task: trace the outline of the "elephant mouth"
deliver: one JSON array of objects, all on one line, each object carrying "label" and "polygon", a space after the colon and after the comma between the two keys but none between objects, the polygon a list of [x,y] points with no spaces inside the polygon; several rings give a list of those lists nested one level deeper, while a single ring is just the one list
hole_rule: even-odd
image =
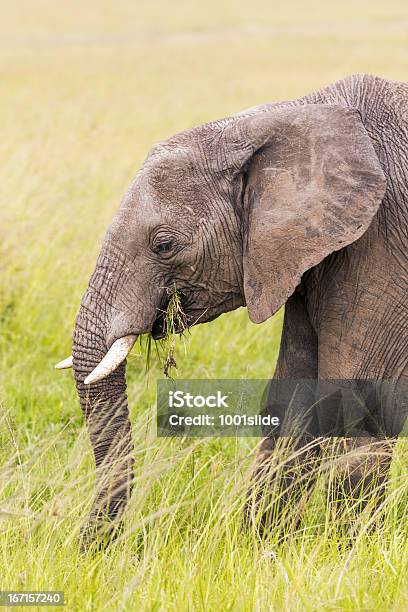
[{"label": "elephant mouth", "polygon": [[[193,302],[191,294],[183,293],[179,291],[179,295],[181,299],[181,317],[173,319],[172,324],[171,333],[182,334],[191,327],[201,323],[209,322],[215,319],[221,314],[242,305],[242,299],[240,295],[237,300],[236,296],[228,296],[228,298],[220,301],[218,304],[205,307],[199,306]],[[156,340],[164,339],[168,334],[169,330],[167,326],[166,317],[167,311],[169,304],[169,299],[167,295],[152,326],[151,333],[152,337]]]},{"label": "elephant mouth", "polygon": [[170,333],[181,334],[184,332],[193,324],[188,315],[184,311],[186,299],[184,294],[178,292],[180,299],[180,312],[168,322],[168,309],[170,301],[168,294],[159,310],[159,313],[152,326],[151,333],[154,340],[158,340],[166,338]]},{"label": "elephant mouth", "polygon": [[[204,323],[209,322],[217,318],[223,311],[218,308],[209,308],[201,309],[193,309],[189,314],[184,313],[184,319],[181,321],[175,321],[172,330],[173,333],[178,334],[182,334],[187,331],[191,327],[200,323]],[[166,311],[162,311],[154,322],[152,327],[151,334],[154,340],[160,340],[165,338],[168,334],[166,329],[165,316]]]},{"label": "elephant mouth", "polygon": [[154,340],[158,340],[163,339],[166,337],[165,329],[165,325],[164,321],[165,313],[163,312],[157,317],[153,324],[151,334],[154,339]]}]

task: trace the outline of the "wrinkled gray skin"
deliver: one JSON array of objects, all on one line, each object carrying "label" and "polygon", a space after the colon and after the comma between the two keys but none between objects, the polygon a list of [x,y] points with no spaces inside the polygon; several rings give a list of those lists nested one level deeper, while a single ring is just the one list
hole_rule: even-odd
[{"label": "wrinkled gray skin", "polygon": [[[75,379],[95,454],[98,478],[98,493],[89,524],[98,523],[102,513],[113,521],[119,517],[131,491],[132,447],[125,378],[125,363],[106,379],[87,387],[82,383],[116,339],[128,334],[161,333],[160,312],[166,307],[166,287],[176,286],[183,296],[183,306],[191,325],[207,321],[245,304],[254,323],[264,321],[286,303],[283,335],[275,378],[408,378],[407,323],[408,301],[408,84],[358,74],[298,100],[261,106],[232,117],[194,128],[154,146],[125,196],[109,228],[76,321],[73,346]],[[273,446],[269,440],[262,447],[262,461]]]}]

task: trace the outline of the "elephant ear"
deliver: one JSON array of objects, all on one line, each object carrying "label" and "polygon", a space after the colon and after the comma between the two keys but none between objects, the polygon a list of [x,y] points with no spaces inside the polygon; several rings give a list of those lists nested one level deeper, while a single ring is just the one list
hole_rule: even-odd
[{"label": "elephant ear", "polygon": [[357,110],[338,106],[306,105],[299,107],[282,107],[272,111],[239,119],[227,129],[229,144],[229,170],[236,176],[245,173],[246,181],[244,196],[244,247],[243,260],[245,297],[251,320],[259,324],[276,312],[294,291],[305,271],[316,265],[331,253],[344,247],[358,239],[368,228],[385,194],[386,180],[371,142]]}]

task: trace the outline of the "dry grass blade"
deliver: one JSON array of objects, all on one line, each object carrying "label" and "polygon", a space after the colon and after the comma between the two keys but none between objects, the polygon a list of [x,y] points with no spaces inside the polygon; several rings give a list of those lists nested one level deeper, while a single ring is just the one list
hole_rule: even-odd
[{"label": "dry grass blade", "polygon": [[177,334],[183,335],[186,330],[188,329],[186,317],[182,308],[181,298],[174,285],[174,289],[168,290],[169,301],[164,318],[164,340],[167,345],[167,352],[163,366],[163,371],[166,377],[171,377],[170,373],[173,368],[177,369],[177,364],[174,356],[175,348],[175,340]]},{"label": "dry grass blade", "polygon": [[[171,373],[171,369],[177,369],[177,363],[175,359],[175,345],[177,336],[183,336],[188,329],[187,319],[182,307],[181,297],[175,286],[166,289],[168,299],[168,303],[166,309],[163,313],[163,338],[158,340],[154,339],[151,333],[144,336],[146,339],[146,371],[150,368],[152,349],[152,344],[154,343],[157,356],[159,361],[162,365],[164,375],[169,378],[172,378]],[[141,350],[143,350],[143,340],[140,336],[140,342]]]}]

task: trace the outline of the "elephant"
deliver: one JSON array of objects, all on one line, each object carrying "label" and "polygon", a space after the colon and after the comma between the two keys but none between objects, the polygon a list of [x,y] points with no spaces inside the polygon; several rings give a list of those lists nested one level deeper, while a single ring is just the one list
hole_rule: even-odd
[{"label": "elephant", "polygon": [[[185,131],[153,146],[125,195],[107,231],[95,267],[79,309],[74,328],[72,356],[58,366],[73,366],[78,393],[94,452],[97,474],[97,490],[93,509],[84,530],[90,541],[103,525],[117,525],[132,492],[132,440],[125,381],[126,357],[139,336],[151,332],[156,339],[163,333],[163,314],[169,298],[166,288],[176,286],[189,326],[210,321],[222,314],[244,306],[254,324],[265,321],[285,305],[282,338],[274,379],[408,380],[408,84],[363,74],[347,77],[299,99],[265,104]],[[267,437],[260,450],[258,472],[273,452],[274,441]],[[385,479],[393,449],[382,454],[381,473]],[[373,433],[364,442],[386,442],[384,435]],[[355,464],[350,482],[359,479]]]}]

